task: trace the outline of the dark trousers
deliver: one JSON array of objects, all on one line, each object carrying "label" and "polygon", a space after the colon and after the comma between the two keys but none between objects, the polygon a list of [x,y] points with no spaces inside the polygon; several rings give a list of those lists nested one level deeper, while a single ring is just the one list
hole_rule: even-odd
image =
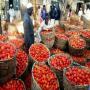
[{"label": "dark trousers", "polygon": [[34,34],[31,34],[29,38],[27,39],[29,40],[25,40],[25,50],[28,54],[29,49],[32,44],[34,44]]}]

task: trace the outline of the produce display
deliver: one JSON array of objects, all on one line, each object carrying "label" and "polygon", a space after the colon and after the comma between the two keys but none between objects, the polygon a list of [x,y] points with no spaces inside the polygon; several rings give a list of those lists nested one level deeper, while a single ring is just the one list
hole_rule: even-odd
[{"label": "produce display", "polygon": [[17,48],[21,48],[24,43],[24,40],[22,39],[13,39],[9,41],[14,44],[16,47]]},{"label": "produce display", "polygon": [[88,49],[84,50],[84,55],[86,59],[90,59],[90,50],[86,50]]},{"label": "produce display", "polygon": [[85,66],[89,68],[90,70],[90,62],[87,62]]},{"label": "produce display", "polygon": [[83,30],[81,33],[83,37],[88,38],[86,39],[90,39],[90,31],[88,30]]},{"label": "produce display", "polygon": [[86,62],[86,58],[83,56],[72,56],[73,60],[78,63],[85,63]]},{"label": "produce display", "polygon": [[22,50],[18,50],[17,53],[16,58],[17,62],[16,69],[16,77],[20,77],[24,72],[26,69],[28,65],[28,58],[27,54],[23,51]]},{"label": "produce display", "polygon": [[57,78],[54,73],[50,70],[50,68],[45,65],[41,65],[35,64],[33,70],[32,74],[33,72],[33,76],[35,80],[39,85],[42,90],[59,90],[59,87]]},{"label": "produce display", "polygon": [[0,85],[0,90],[25,90],[25,88],[24,83],[20,80],[16,79],[12,79],[14,80],[11,80],[8,82],[2,85]]},{"label": "produce display", "polygon": [[71,84],[76,85],[82,85],[80,86],[86,85],[90,85],[90,72],[87,70],[76,67],[70,67],[72,68],[68,68],[65,74],[66,76],[66,78]]},{"label": "produce display", "polygon": [[73,36],[69,39],[69,45],[74,48],[77,49],[81,49],[85,48],[86,44],[85,40],[80,37],[80,36],[75,35]]},{"label": "produce display", "polygon": [[3,35],[0,34],[0,41],[5,41],[7,38],[7,36]]},{"label": "produce display", "polygon": [[69,37],[73,35],[80,35],[80,32],[75,30],[69,30],[71,31],[66,31],[65,34]]},{"label": "produce display", "polygon": [[[25,44],[24,42],[23,33],[18,33],[16,29],[16,27],[18,28],[16,19],[13,25],[8,23],[8,31],[4,30],[3,35],[0,34],[0,90],[89,90],[88,87],[90,87],[90,30],[88,29],[84,29],[84,27],[83,23],[77,15],[72,15],[75,13],[72,13],[71,17],[67,18],[62,18],[62,19],[58,25],[55,25],[51,28],[42,28],[42,29],[39,33],[41,37],[41,39],[40,39],[36,33],[35,38],[35,42],[30,46],[29,50],[27,49]],[[38,23],[39,22],[35,21],[34,29],[34,33],[39,28]],[[41,40],[41,42],[42,43],[37,43],[37,42]],[[19,80],[19,78],[23,80],[24,81]],[[23,30],[18,30],[21,31]]]},{"label": "produce display", "polygon": [[2,61],[3,59],[3,61],[12,59],[14,57],[16,50],[14,46],[12,44],[8,43],[0,43],[0,60]]},{"label": "produce display", "polygon": [[64,34],[56,34],[56,38],[63,39],[64,40],[68,40],[68,37]]},{"label": "produce display", "polygon": [[33,59],[36,61],[40,62],[44,62],[45,61],[49,58],[50,54],[50,53],[46,46],[40,43],[36,43],[38,44],[34,44],[30,47],[29,52],[29,54],[32,58]]},{"label": "produce display", "polygon": [[52,48],[50,51],[51,54],[57,54],[65,52],[57,48]]},{"label": "produce display", "polygon": [[61,53],[62,54],[57,54],[53,56],[50,58],[50,62],[49,62],[51,67],[52,67],[58,70],[62,70],[67,67],[70,66],[71,63],[71,59],[69,55]]}]

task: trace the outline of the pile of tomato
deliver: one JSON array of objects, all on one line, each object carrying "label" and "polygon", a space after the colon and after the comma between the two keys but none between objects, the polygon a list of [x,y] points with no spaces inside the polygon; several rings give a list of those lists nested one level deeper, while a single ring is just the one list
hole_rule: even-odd
[{"label": "pile of tomato", "polygon": [[68,37],[64,34],[56,34],[56,38],[58,38],[64,40],[68,40]]},{"label": "pile of tomato", "polygon": [[3,61],[12,59],[14,56],[16,52],[16,50],[14,46],[12,44],[8,43],[0,43],[0,60],[4,60]]},{"label": "pile of tomato", "polygon": [[88,30],[83,30],[81,33],[83,37],[90,39],[90,31]]},{"label": "pile of tomato", "polygon": [[90,62],[87,62],[85,66],[89,68],[90,68]]},{"label": "pile of tomato", "polygon": [[18,50],[17,53],[16,58],[17,62],[16,69],[16,77],[18,77],[22,75],[26,69],[28,65],[28,58],[27,54],[23,51],[22,50]]},{"label": "pile of tomato", "polygon": [[85,63],[86,62],[86,58],[83,56],[72,56],[73,60],[78,63]]},{"label": "pile of tomato", "polygon": [[88,70],[79,68],[80,67],[70,67],[72,68],[68,68],[65,74],[67,79],[71,84],[76,85],[82,85],[80,86],[86,85],[90,85],[90,72]]},{"label": "pile of tomato", "polygon": [[40,43],[36,43],[38,44],[34,44],[30,47],[29,52],[29,54],[32,58],[33,59],[39,62],[43,62],[47,60],[49,58],[50,54],[50,52],[46,46]]},{"label": "pile of tomato", "polygon": [[84,55],[86,59],[90,59],[90,50],[86,50],[88,49],[84,50]]},{"label": "pile of tomato", "polygon": [[64,33],[68,36],[76,35],[80,35],[80,32],[79,31],[71,30]]},{"label": "pile of tomato", "polygon": [[42,90],[59,90],[59,87],[57,78],[53,72],[51,71],[49,67],[45,65],[41,65],[35,64],[33,70],[32,74],[33,72],[33,76],[35,80],[38,84]]},{"label": "pile of tomato", "polygon": [[83,39],[79,36],[75,35],[76,36],[72,36],[69,40],[69,45],[74,48],[77,49],[81,49],[85,48],[86,44],[85,40]]},{"label": "pile of tomato", "polygon": [[66,54],[57,54],[53,56],[50,58],[50,66],[58,70],[62,70],[67,67],[69,67],[71,63],[71,59],[69,55],[68,57]]},{"label": "pile of tomato", "polygon": [[24,42],[24,40],[22,39],[13,39],[9,41],[14,44],[16,47],[17,48],[21,48],[23,46]]},{"label": "pile of tomato", "polygon": [[0,41],[5,41],[7,38],[8,37],[0,34]]},{"label": "pile of tomato", "polygon": [[58,48],[52,48],[50,51],[51,54],[56,54],[63,53],[63,51]]},{"label": "pile of tomato", "polygon": [[12,79],[14,80],[11,80],[8,82],[2,85],[0,85],[0,90],[25,90],[25,88],[24,83],[20,80],[16,79]]}]

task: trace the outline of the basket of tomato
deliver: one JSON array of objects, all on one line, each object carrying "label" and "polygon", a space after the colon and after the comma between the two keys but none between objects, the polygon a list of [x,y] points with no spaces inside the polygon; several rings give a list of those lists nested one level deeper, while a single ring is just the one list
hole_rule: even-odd
[{"label": "basket of tomato", "polygon": [[81,31],[81,34],[84,39],[85,39],[86,43],[87,50],[89,48],[90,50],[90,30],[86,30],[88,29]]},{"label": "basket of tomato", "polygon": [[16,49],[14,45],[8,42],[4,43],[6,42],[2,43],[4,42],[0,42],[0,83],[3,83],[7,81],[13,77],[16,73]]},{"label": "basket of tomato", "polygon": [[59,90],[59,85],[58,80],[56,76],[52,70],[46,65],[44,64],[40,64],[34,63],[32,70],[32,86],[31,90]]},{"label": "basket of tomato", "polygon": [[72,59],[70,55],[65,53],[61,53],[59,54],[53,55],[49,58],[48,63],[50,67],[56,74],[58,78],[59,82],[59,83],[61,90],[64,88],[63,85],[63,69],[69,67],[72,63]]},{"label": "basket of tomato", "polygon": [[86,47],[86,43],[84,39],[77,35],[74,35],[70,37],[68,41],[69,45],[69,50],[70,54],[79,56],[83,55],[83,51],[84,51]]},{"label": "basket of tomato", "polygon": [[34,43],[36,44],[32,44],[29,50],[29,55],[31,59],[32,60],[34,60],[32,62],[45,63],[46,63],[48,59],[50,56],[50,51],[49,50],[44,44],[40,43]]},{"label": "basket of tomato", "polygon": [[67,48],[68,38],[65,34],[56,34],[55,37],[55,47],[60,48],[60,49],[65,50]]},{"label": "basket of tomato", "polygon": [[11,79],[11,80],[6,82],[6,83],[0,85],[0,90],[26,90],[25,86],[23,81],[19,79]]},{"label": "basket of tomato", "polygon": [[87,68],[83,66],[72,66],[70,67],[69,67],[65,69],[64,70],[64,76],[63,74],[64,78],[64,90],[89,90],[90,82],[90,70]]},{"label": "basket of tomato", "polygon": [[48,30],[43,30],[40,32],[42,43],[44,43],[48,48],[52,48],[54,44],[55,40],[55,34],[53,30],[51,29],[46,29]]}]

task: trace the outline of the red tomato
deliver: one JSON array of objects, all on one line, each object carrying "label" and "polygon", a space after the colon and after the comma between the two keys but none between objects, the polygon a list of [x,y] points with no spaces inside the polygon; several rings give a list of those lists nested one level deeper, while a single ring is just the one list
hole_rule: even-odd
[{"label": "red tomato", "polygon": [[81,49],[85,48],[86,44],[85,40],[80,37],[81,36],[76,35],[74,36],[72,36],[69,40],[69,45],[74,48],[77,49]]},{"label": "red tomato", "polygon": [[22,50],[18,50],[16,57],[17,62],[16,69],[16,77],[18,77],[22,75],[26,69],[28,65],[28,58],[27,54],[23,51]]},{"label": "red tomato", "polygon": [[20,80],[16,79],[18,80],[11,80],[8,82],[2,85],[0,85],[0,90],[25,90],[24,83]]},{"label": "red tomato", "polygon": [[66,78],[74,85],[87,85],[85,84],[90,85],[90,72],[84,69],[83,69],[76,67],[70,67],[72,68],[68,68],[66,72]]},{"label": "red tomato", "polygon": [[34,44],[30,47],[29,51],[29,55],[35,60],[39,62],[43,62],[47,60],[48,60],[49,56],[50,56],[50,52],[47,47],[40,43],[36,44]]},{"label": "red tomato", "polygon": [[62,55],[62,53],[60,54],[56,54],[53,58],[53,55],[50,59],[50,63],[51,67],[53,67],[58,70],[62,70],[67,67],[71,64],[71,60],[70,56],[68,56],[65,54]]},{"label": "red tomato", "polygon": [[16,53],[16,49],[15,48],[12,44],[8,43],[0,43],[0,60],[9,60],[14,57],[15,53]]},{"label": "red tomato", "polygon": [[35,64],[33,69],[33,73],[32,71],[34,78],[41,88],[43,90],[58,90],[59,88],[59,87],[58,83],[57,78],[54,73],[50,70],[50,68],[45,65],[41,65]]},{"label": "red tomato", "polygon": [[22,39],[13,39],[9,41],[14,44],[17,48],[21,48],[24,43],[24,40]]}]

